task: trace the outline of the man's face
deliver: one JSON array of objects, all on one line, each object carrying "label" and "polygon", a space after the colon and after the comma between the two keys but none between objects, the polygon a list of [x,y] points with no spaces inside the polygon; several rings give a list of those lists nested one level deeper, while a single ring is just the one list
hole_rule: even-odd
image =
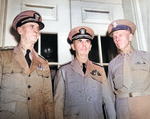
[{"label": "man's face", "polygon": [[123,51],[131,47],[129,46],[131,45],[130,42],[132,40],[133,36],[130,32],[131,31],[125,30],[117,30],[119,31],[114,31],[113,34],[113,39],[116,46],[119,50]]},{"label": "man's face", "polygon": [[37,40],[39,36],[39,25],[38,24],[33,22],[28,22],[30,23],[26,23],[20,27],[17,28],[18,32],[21,36],[21,40],[24,40],[24,42],[29,43],[33,43],[37,42]]},{"label": "man's face", "polygon": [[90,49],[91,51],[91,45],[92,47],[91,42],[89,39],[77,39],[79,40],[74,40],[72,45],[71,43],[72,50],[73,49],[75,52],[76,50],[76,55],[87,55],[88,56]]}]

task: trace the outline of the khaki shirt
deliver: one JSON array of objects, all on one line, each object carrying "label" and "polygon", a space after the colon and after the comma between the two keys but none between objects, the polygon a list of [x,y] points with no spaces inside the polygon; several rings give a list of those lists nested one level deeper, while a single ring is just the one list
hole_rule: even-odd
[{"label": "khaki shirt", "polygon": [[8,119],[6,118],[13,119],[53,119],[54,117],[54,107],[52,91],[52,87],[50,73],[48,62],[48,61],[38,56],[38,55],[34,50],[31,52],[32,56],[32,62],[30,68],[29,68],[22,51],[20,46],[16,46],[13,50],[6,50],[0,51],[0,119]]},{"label": "khaki shirt", "polygon": [[[145,118],[141,116],[147,115],[149,119],[150,117],[150,104],[149,106],[150,101],[149,98],[150,100],[149,94],[150,96],[150,53],[141,51],[133,50],[127,53],[128,57],[127,60],[130,66],[131,73],[133,84],[128,88],[123,85],[123,64],[124,54],[120,54],[113,59],[109,64],[109,68],[108,79],[111,83],[112,85],[112,89],[116,94],[116,103],[117,113],[118,119],[130,119],[131,117],[134,118]],[[143,112],[142,110],[147,110]],[[136,106],[139,104],[140,106]],[[143,107],[142,107],[144,104],[145,106]],[[147,107],[146,105],[145,104],[147,104]],[[148,112],[148,116],[147,114]]]}]

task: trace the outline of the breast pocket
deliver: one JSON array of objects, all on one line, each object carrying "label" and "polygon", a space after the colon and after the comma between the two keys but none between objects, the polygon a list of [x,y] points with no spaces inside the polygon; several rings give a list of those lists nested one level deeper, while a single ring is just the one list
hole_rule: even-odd
[{"label": "breast pocket", "polygon": [[1,82],[2,86],[3,87],[16,88],[17,89],[21,84],[22,86],[22,84],[24,81],[22,77],[22,75],[23,69],[20,67],[3,67],[3,73],[2,84]]},{"label": "breast pocket", "polygon": [[81,90],[82,80],[83,80],[80,76],[76,75],[77,76],[72,75],[74,76],[67,76],[67,78],[65,82],[66,84],[66,95],[68,96],[65,96],[69,99],[75,100],[79,98],[78,97],[82,94],[81,93],[82,88]]},{"label": "breast pocket", "polygon": [[40,76],[44,78],[49,78],[49,74],[50,72],[43,70],[39,70],[37,69],[36,71],[38,76]]},{"label": "breast pocket", "polygon": [[132,68],[133,72],[132,71],[133,80],[137,80],[135,81],[141,83],[145,81],[149,75],[150,71],[149,73],[149,66],[146,64],[134,64]]},{"label": "breast pocket", "polygon": [[3,74],[7,74],[8,72],[8,74],[15,73],[22,73],[23,71],[24,70],[20,67],[3,67]]}]

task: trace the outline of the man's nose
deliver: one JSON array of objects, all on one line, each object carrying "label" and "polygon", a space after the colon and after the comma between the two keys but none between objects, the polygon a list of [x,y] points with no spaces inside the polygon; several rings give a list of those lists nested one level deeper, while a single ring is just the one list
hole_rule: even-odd
[{"label": "man's nose", "polygon": [[38,28],[34,28],[34,32],[37,33],[39,32],[39,29]]},{"label": "man's nose", "polygon": [[86,42],[83,42],[83,46],[86,46]]},{"label": "man's nose", "polygon": [[117,43],[119,40],[119,38],[117,36],[116,39]]}]

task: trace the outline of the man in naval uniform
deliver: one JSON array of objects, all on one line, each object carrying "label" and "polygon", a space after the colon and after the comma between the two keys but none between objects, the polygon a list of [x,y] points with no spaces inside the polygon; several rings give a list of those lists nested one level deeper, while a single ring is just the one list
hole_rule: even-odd
[{"label": "man in naval uniform", "polygon": [[109,119],[115,119],[116,117],[115,109],[114,107],[113,94],[108,83],[105,72],[103,67],[94,63],[88,59],[88,55],[90,50],[91,50],[92,44],[91,46],[91,41],[94,37],[94,33],[92,29],[88,27],[82,26],[78,27],[76,27],[71,30],[69,34],[69,38],[72,44],[71,43],[71,48],[75,51],[75,55],[76,55],[75,59],[69,63],[60,67],[55,78],[54,83],[54,92],[55,114],[55,118],[58,119],[104,119],[104,114],[102,108],[103,103],[105,103]]},{"label": "man in naval uniform", "polygon": [[0,53],[0,119],[54,119],[54,107],[52,91],[52,86],[51,82],[50,71],[48,63],[48,61],[43,58],[40,57],[34,49],[34,45],[37,41],[39,34],[40,30],[44,28],[44,24],[42,22],[42,18],[40,14],[35,11],[26,11],[22,12],[14,18],[13,23],[13,27],[20,35],[20,43],[12,50],[1,50]]},{"label": "man in naval uniform", "polygon": [[112,87],[113,90],[116,95],[116,109],[117,119],[150,119],[150,67],[150,53],[136,50],[132,47],[131,42],[136,29],[136,27],[134,23],[128,20],[123,19],[119,19],[119,20],[114,21],[110,24],[108,28],[108,32],[110,37],[113,37],[114,42],[120,53],[120,54],[115,57],[109,64],[109,67],[108,80],[111,81]]}]

